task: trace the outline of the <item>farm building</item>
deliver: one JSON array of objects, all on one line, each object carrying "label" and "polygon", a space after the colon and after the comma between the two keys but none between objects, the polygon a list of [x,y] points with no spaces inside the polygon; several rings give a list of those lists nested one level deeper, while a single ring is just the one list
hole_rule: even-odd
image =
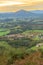
[{"label": "farm building", "polygon": [[40,47],[43,46],[43,43],[40,43],[36,45],[36,47]]}]

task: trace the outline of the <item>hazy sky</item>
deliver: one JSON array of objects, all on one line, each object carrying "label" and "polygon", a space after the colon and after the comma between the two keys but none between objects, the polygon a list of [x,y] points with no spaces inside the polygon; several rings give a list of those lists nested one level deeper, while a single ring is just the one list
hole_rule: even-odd
[{"label": "hazy sky", "polygon": [[0,12],[14,12],[18,10],[24,9],[25,10],[43,10],[43,0],[0,0]]}]

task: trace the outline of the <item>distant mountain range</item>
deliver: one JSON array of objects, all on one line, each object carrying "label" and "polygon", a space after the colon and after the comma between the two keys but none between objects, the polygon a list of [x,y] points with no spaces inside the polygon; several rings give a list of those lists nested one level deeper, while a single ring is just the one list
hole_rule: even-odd
[{"label": "distant mountain range", "polygon": [[30,12],[38,14],[43,14],[43,10],[35,10]]},{"label": "distant mountain range", "polygon": [[20,10],[16,12],[11,12],[1,13],[0,11],[0,18],[10,18],[8,17],[13,18],[41,18],[39,17],[43,18],[43,10],[38,10],[30,11]]}]

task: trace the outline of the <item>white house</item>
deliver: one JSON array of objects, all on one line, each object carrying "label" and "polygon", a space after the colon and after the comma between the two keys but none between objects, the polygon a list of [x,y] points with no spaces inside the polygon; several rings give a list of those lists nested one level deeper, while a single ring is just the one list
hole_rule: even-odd
[{"label": "white house", "polygon": [[36,45],[36,47],[40,47],[43,46],[43,43],[40,43]]}]

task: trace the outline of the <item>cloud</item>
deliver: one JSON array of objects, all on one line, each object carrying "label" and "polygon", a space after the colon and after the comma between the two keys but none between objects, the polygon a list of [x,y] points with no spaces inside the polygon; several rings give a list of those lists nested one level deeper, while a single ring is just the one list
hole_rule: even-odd
[{"label": "cloud", "polygon": [[0,3],[0,11],[3,12],[1,11],[8,12],[13,12],[21,9],[28,10],[41,10],[42,9],[43,11],[43,0],[1,0]]},{"label": "cloud", "polygon": [[18,5],[25,4],[23,2],[19,2],[9,1],[3,1],[0,3],[0,7],[3,6],[9,6],[14,5]]}]

